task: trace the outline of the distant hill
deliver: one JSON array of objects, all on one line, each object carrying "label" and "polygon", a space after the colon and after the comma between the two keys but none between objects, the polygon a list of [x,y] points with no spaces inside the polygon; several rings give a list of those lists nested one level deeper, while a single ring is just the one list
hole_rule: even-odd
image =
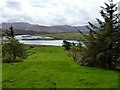
[{"label": "distant hill", "polygon": [[[85,33],[89,30],[85,27],[87,26],[75,26],[63,25],[49,26],[45,26],[32,24],[24,22],[16,22],[14,23],[2,23],[2,30],[4,31],[10,27],[12,25],[14,28],[15,33],[18,34],[29,34],[44,33],[52,33],[67,32],[77,32],[78,30],[78,29]],[[0,25],[1,27],[1,23]]]}]

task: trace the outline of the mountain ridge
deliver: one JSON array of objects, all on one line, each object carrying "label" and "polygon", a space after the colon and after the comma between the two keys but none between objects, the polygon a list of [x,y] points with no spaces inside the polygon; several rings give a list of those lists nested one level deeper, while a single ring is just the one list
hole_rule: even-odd
[{"label": "mountain ridge", "polygon": [[78,26],[64,25],[60,25],[48,26],[35,24],[31,24],[27,22],[19,22],[9,23],[3,22],[5,23],[0,24],[2,27],[2,31],[4,32],[7,28],[8,30],[10,26],[13,26],[14,28],[15,33],[18,34],[30,34],[45,33],[55,33],[70,32],[77,32],[79,30],[83,31],[81,32],[86,32],[89,30],[85,27],[87,26]]}]

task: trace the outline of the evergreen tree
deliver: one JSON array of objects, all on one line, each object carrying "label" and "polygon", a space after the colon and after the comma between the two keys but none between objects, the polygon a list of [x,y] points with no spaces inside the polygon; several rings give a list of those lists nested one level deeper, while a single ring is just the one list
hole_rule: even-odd
[{"label": "evergreen tree", "polygon": [[11,62],[22,61],[20,60],[26,56],[25,46],[19,42],[19,41],[14,38],[15,34],[14,36],[14,31],[12,26],[8,29],[10,30],[6,30],[6,36],[8,37],[6,41],[4,42],[3,42],[2,46],[2,50],[3,62],[9,62],[10,63]]},{"label": "evergreen tree", "polygon": [[85,43],[86,45],[85,55],[82,57],[84,57],[82,61],[80,62],[82,63],[84,63],[82,64],[87,63],[88,66],[97,66],[102,67],[115,69],[117,64],[119,63],[117,61],[120,56],[120,31],[118,23],[118,19],[119,15],[120,14],[116,13],[117,9],[116,4],[112,4],[114,3],[110,1],[110,3],[109,4],[105,3],[106,7],[101,7],[102,9],[100,12],[101,16],[103,17],[104,21],[99,20],[98,18],[96,19],[99,24],[100,27],[98,27],[89,22],[88,22],[90,26],[87,26],[87,27],[90,31],[89,30],[89,35],[85,36],[86,40],[87,43]]},{"label": "evergreen tree", "polygon": [[14,38],[15,34],[14,36],[14,31],[12,26],[11,26],[8,31],[7,29],[5,33],[6,35],[7,36],[10,38]]}]

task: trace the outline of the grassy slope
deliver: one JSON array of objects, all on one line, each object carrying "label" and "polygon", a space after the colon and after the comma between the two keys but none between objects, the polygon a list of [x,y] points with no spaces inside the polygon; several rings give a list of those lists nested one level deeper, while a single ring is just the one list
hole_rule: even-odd
[{"label": "grassy slope", "polygon": [[37,35],[44,36],[48,36],[52,37],[56,39],[61,39],[74,40],[80,40],[80,36],[79,32],[68,32],[64,33],[60,33],[48,34],[35,34]]},{"label": "grassy slope", "polygon": [[30,50],[32,53],[29,57],[22,62],[11,64],[3,64],[3,88],[51,88],[55,87],[60,88],[95,88],[109,88],[118,87],[117,82],[118,84],[118,73],[114,71],[109,70],[105,70],[101,69],[81,66],[77,65],[72,59],[68,57],[66,52],[64,51],[62,47],[38,47]]}]

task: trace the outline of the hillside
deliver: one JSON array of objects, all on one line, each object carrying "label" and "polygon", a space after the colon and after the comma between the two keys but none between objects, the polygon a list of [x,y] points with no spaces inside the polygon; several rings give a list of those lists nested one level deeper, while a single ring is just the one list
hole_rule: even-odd
[{"label": "hillside", "polygon": [[78,29],[84,32],[85,32],[89,31],[86,29],[86,26],[75,26],[63,25],[49,26],[37,25],[24,22],[17,22],[13,23],[2,23],[2,30],[4,31],[10,27],[12,25],[14,28],[15,33],[18,34],[32,34],[47,33],[52,33],[67,32],[77,32],[78,30]]}]

